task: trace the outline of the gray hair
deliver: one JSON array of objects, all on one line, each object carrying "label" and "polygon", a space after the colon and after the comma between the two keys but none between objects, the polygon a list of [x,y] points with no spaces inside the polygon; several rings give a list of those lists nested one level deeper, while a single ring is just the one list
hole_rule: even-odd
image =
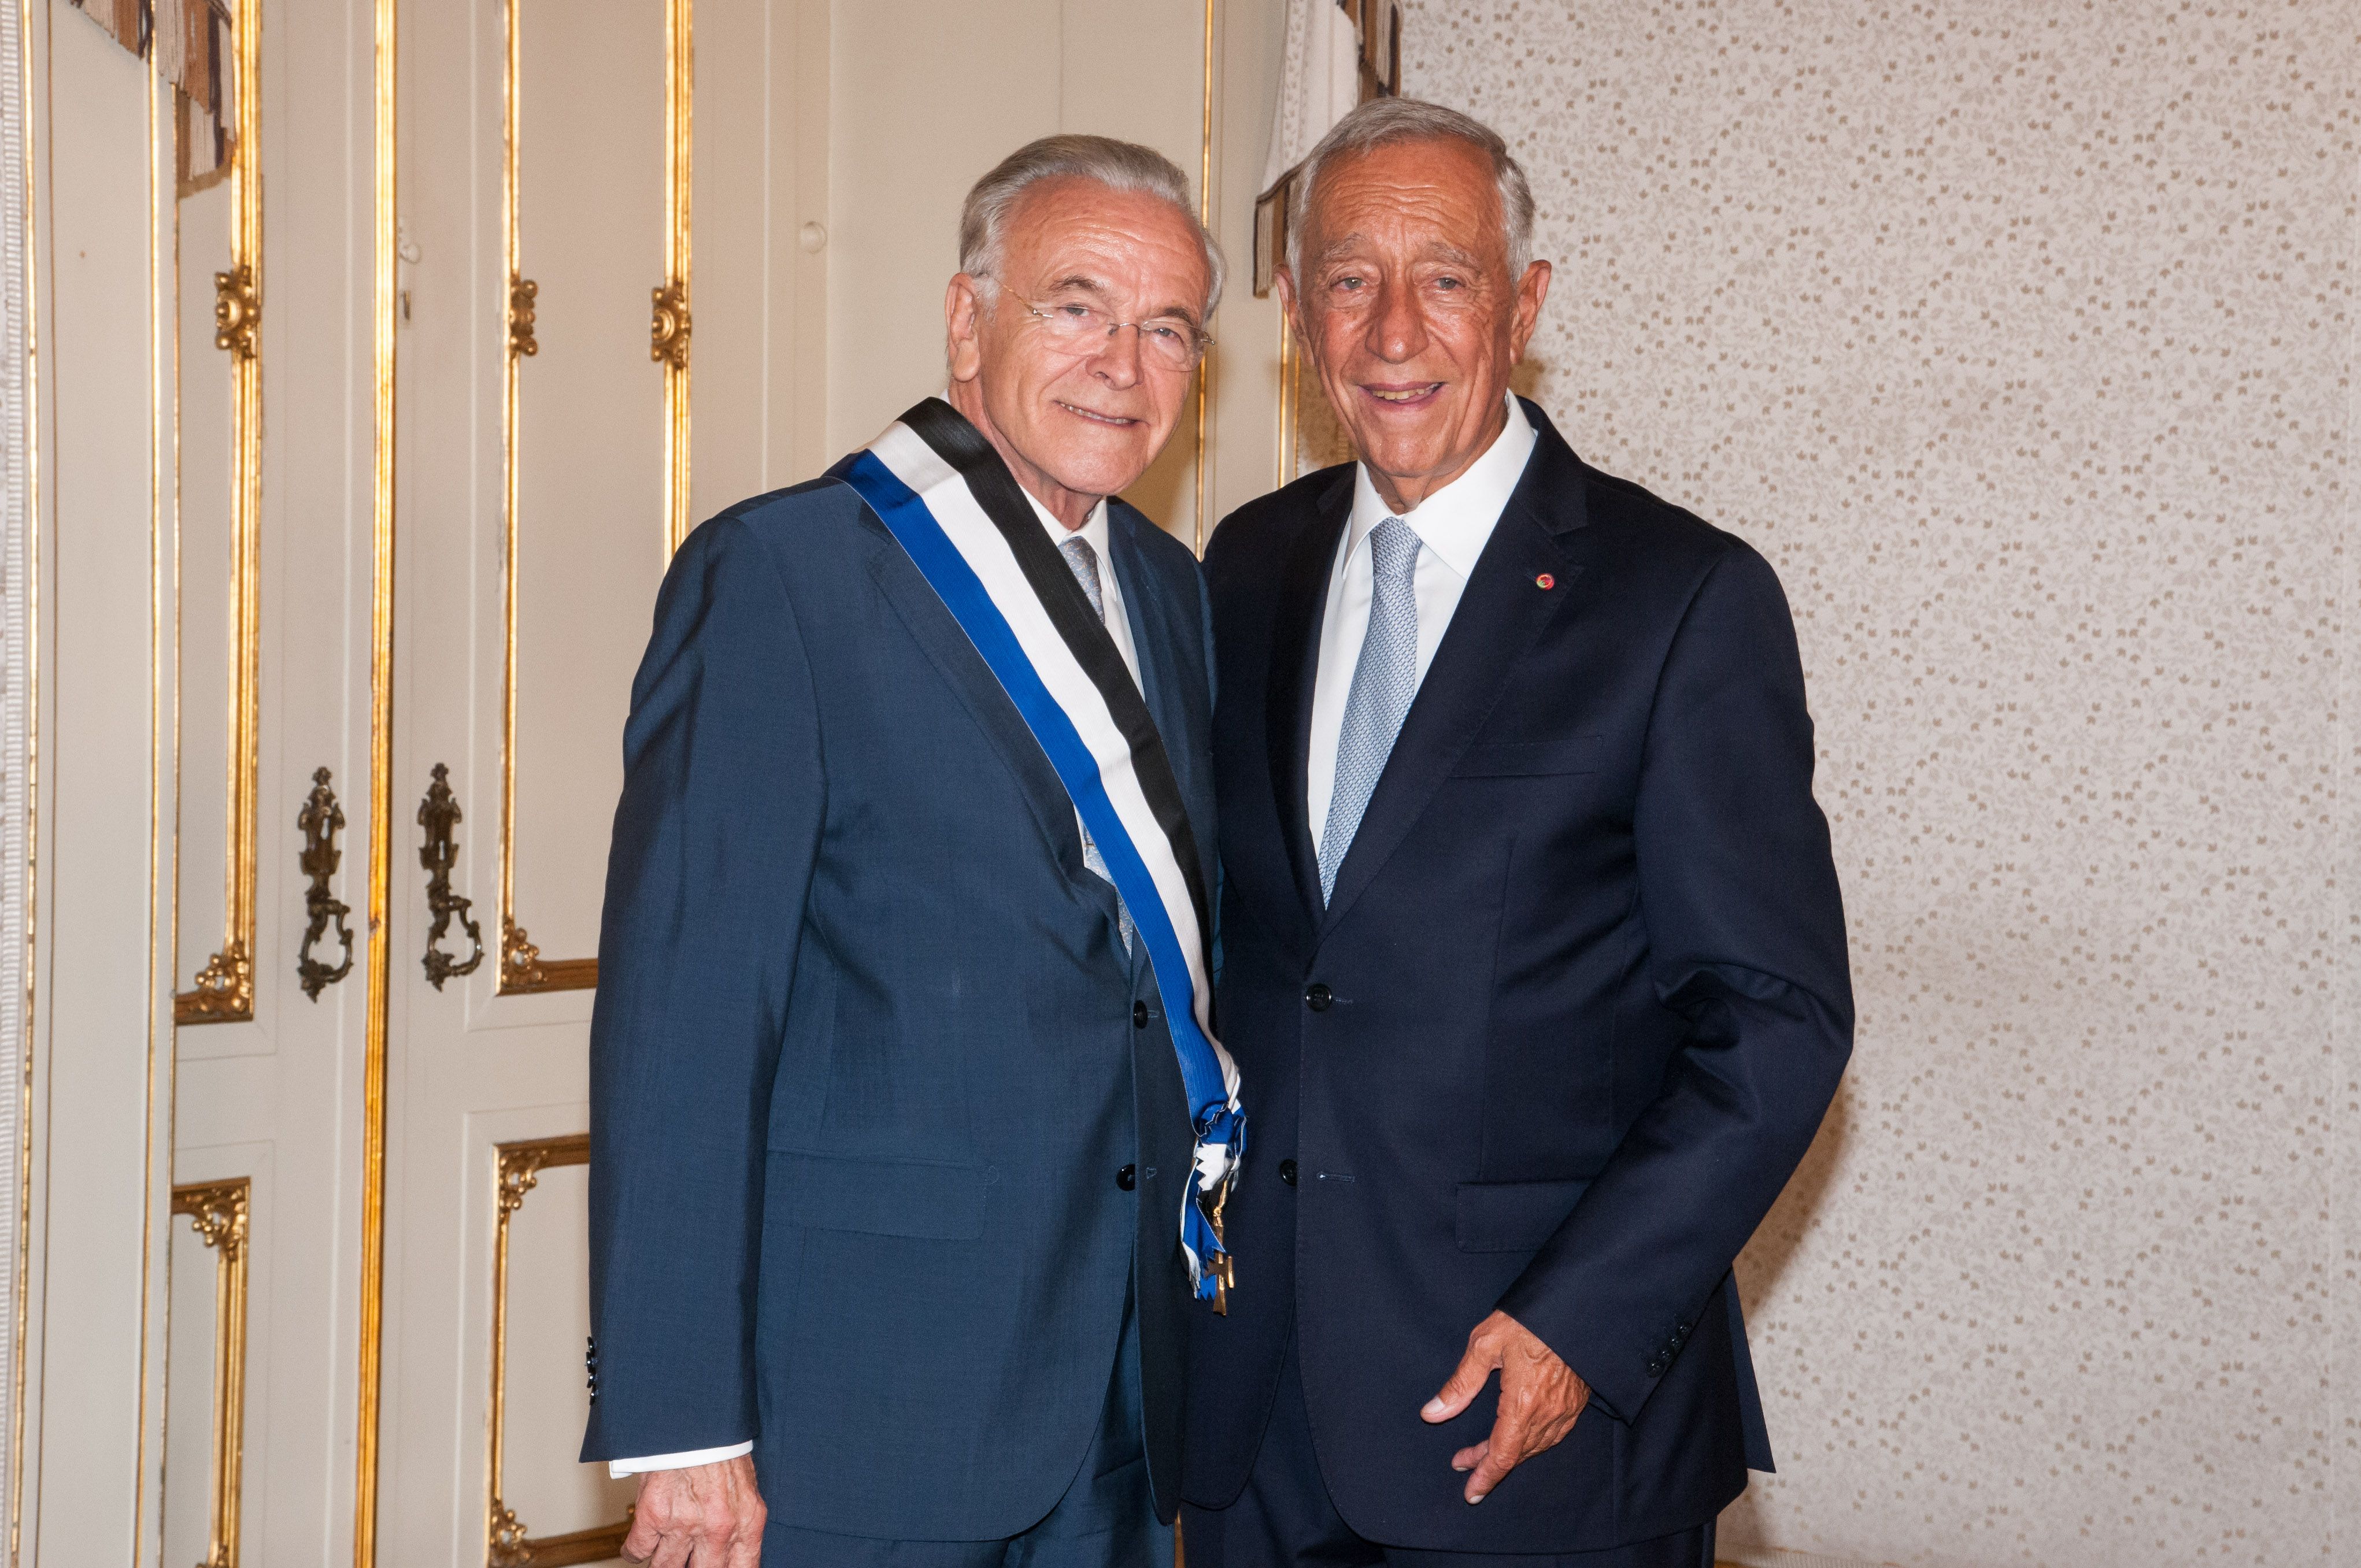
[{"label": "gray hair", "polygon": [[1027,190],[1043,181],[1065,178],[1085,179],[1116,191],[1139,192],[1166,200],[1185,216],[1199,241],[1210,277],[1203,314],[1210,319],[1223,291],[1226,266],[1218,244],[1199,219],[1191,202],[1187,179],[1174,163],[1148,147],[1097,135],[1065,134],[1041,137],[1017,149],[978,181],[964,201],[960,225],[961,270],[981,281],[987,302],[996,293],[998,269],[1005,254],[1005,225]]},{"label": "gray hair", "polygon": [[1300,276],[1301,239],[1319,171],[1327,160],[1340,155],[1364,153],[1387,144],[1452,139],[1477,148],[1488,156],[1494,173],[1503,217],[1511,280],[1521,279],[1532,259],[1535,206],[1526,177],[1500,136],[1480,121],[1451,108],[1411,98],[1386,97],[1364,103],[1347,114],[1325,135],[1298,168],[1290,189],[1287,258],[1290,272]]}]

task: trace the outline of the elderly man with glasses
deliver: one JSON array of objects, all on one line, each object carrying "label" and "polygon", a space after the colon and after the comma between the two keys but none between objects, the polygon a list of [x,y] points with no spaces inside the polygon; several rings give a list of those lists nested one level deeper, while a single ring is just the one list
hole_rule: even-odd
[{"label": "elderly man with glasses", "polygon": [[1170,1568],[1185,1315],[1211,1311],[1226,1274],[1217,1220],[1245,1124],[1238,1077],[1211,1031],[1209,888],[1213,884],[1209,607],[1191,554],[1121,500],[1175,430],[1223,281],[1222,261],[1178,169],[1150,149],[1095,137],[1057,137],[1014,153],[970,193],[946,306],[950,384],[816,482],[738,504],[697,530],[671,566],[633,692],[608,883],[592,1047],[591,1416],[582,1456],[642,1477],[626,1556],[672,1568]]}]

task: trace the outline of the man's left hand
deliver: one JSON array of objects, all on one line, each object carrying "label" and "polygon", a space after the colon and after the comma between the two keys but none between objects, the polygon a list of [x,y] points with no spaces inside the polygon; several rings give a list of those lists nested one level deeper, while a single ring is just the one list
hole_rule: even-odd
[{"label": "man's left hand", "polygon": [[1495,1310],[1472,1332],[1466,1353],[1454,1374],[1421,1413],[1431,1425],[1450,1420],[1467,1409],[1497,1367],[1501,1375],[1497,1417],[1487,1441],[1455,1453],[1453,1468],[1471,1474],[1464,1494],[1470,1505],[1480,1502],[1516,1465],[1555,1446],[1572,1428],[1589,1400],[1590,1387],[1543,1342],[1505,1312]]}]

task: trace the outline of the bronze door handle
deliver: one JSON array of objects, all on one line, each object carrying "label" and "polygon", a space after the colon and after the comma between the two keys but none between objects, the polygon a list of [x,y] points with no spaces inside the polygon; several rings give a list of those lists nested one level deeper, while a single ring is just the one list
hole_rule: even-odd
[{"label": "bronze door handle", "polygon": [[[299,865],[310,880],[305,895],[308,923],[299,948],[297,970],[303,992],[316,1003],[324,988],[346,979],[353,966],[353,935],[346,924],[349,906],[331,894],[328,883],[338,868],[341,855],[335,839],[346,822],[331,784],[331,771],[324,766],[315,771],[313,788],[296,820],[305,840]],[[313,956],[313,946],[328,934],[331,925],[342,947],[342,961],[333,968]]]},{"label": "bronze door handle", "polygon": [[[485,953],[478,924],[470,915],[471,900],[452,891],[449,879],[458,847],[453,831],[464,816],[448,784],[446,764],[434,764],[430,787],[418,810],[417,820],[426,830],[426,840],[420,851],[421,866],[429,872],[427,901],[432,921],[422,962],[428,980],[439,992],[449,978],[469,975],[478,967]],[[455,918],[471,943],[473,952],[463,961],[439,947]]]}]

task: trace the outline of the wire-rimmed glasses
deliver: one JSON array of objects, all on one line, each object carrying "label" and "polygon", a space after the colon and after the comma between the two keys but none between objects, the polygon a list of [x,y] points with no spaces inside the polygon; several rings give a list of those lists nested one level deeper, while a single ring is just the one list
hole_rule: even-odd
[{"label": "wire-rimmed glasses", "polygon": [[1116,319],[1113,313],[1082,298],[1053,301],[1017,301],[1058,345],[1082,353],[1113,339],[1126,325],[1137,330],[1142,355],[1172,370],[1191,369],[1213,342],[1210,334],[1182,316],[1166,315],[1145,321],[1128,322]]}]

